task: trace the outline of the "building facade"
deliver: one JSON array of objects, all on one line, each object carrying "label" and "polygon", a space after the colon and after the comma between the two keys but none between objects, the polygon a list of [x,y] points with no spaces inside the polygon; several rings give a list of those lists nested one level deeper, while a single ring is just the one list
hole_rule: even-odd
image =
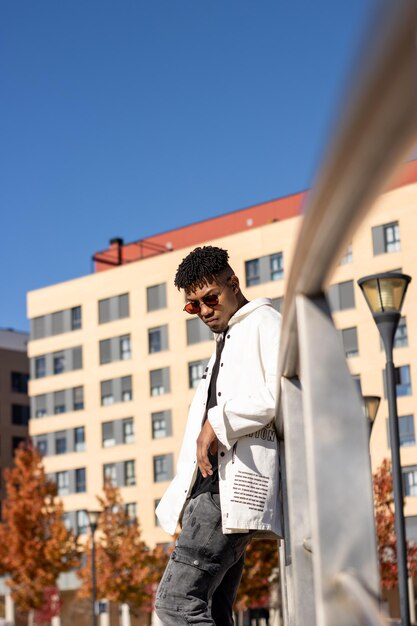
[{"label": "building facade", "polygon": [[13,453],[17,446],[28,438],[28,427],[30,411],[28,392],[29,364],[27,353],[28,334],[10,329],[0,329],[0,424],[1,428],[0,441],[0,460],[1,480],[0,497],[1,501],[5,494],[4,489],[3,470],[13,465]]},{"label": "building facade", "polygon": [[[108,250],[95,254],[95,273],[28,293],[28,316],[32,325],[29,345],[31,410],[30,435],[44,455],[47,472],[56,480],[69,524],[79,533],[87,532],[86,509],[95,509],[106,476],[119,486],[129,514],[139,517],[145,541],[151,545],[172,541],[156,523],[154,509],[172,477],[191,399],[213,347],[213,336],[200,321],[184,312],[184,297],[173,285],[175,270],[187,253],[197,245],[214,244],[228,249],[231,262],[247,298],[271,297],[278,309],[282,308],[285,287],[300,223],[304,194],[298,194],[162,234],[147,240],[125,245],[120,239],[112,240]],[[379,341],[378,332],[356,282],[363,275],[398,269],[413,276],[417,252],[412,236],[417,225],[417,162],[405,165],[394,185],[376,202],[335,269],[329,289],[329,300],[353,376],[364,394],[383,397],[371,439],[372,465],[374,470],[389,453],[387,414],[383,380],[384,354]],[[415,434],[417,379],[417,284],[411,282],[393,355],[398,369],[399,408],[406,505],[410,529],[417,534],[417,450]]]}]

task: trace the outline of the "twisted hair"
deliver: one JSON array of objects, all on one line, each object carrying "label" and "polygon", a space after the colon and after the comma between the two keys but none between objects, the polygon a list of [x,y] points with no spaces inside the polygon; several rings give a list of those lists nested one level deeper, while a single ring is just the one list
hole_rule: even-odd
[{"label": "twisted hair", "polygon": [[202,247],[197,247],[184,258],[178,268],[175,277],[174,284],[180,290],[193,291],[197,288],[201,288],[208,283],[214,282],[218,276],[226,270],[233,271],[228,262],[229,256],[227,250],[212,246],[204,246]]}]

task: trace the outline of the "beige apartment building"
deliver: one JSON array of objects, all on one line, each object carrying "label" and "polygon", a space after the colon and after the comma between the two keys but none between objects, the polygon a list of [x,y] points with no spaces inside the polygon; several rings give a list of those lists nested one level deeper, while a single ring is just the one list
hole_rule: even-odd
[{"label": "beige apartment building", "polygon": [[[303,197],[302,193],[166,233],[127,246],[120,240],[113,240],[108,250],[96,255],[96,273],[28,293],[28,315],[32,325],[29,345],[31,410],[30,433],[45,458],[46,471],[55,478],[65,506],[68,523],[79,533],[87,532],[86,510],[97,508],[96,496],[101,492],[105,475],[119,485],[129,513],[139,517],[145,541],[151,545],[172,541],[156,524],[154,508],[172,478],[192,395],[214,346],[211,334],[201,322],[183,311],[184,297],[172,284],[176,268],[191,248],[208,243],[226,248],[247,299],[265,296],[273,298],[275,306],[280,309],[299,227]],[[377,272],[400,269],[413,277],[417,263],[417,247],[413,238],[417,228],[417,161],[406,165],[395,185],[381,196],[353,239],[332,278],[329,297],[351,371],[364,394],[383,397],[371,439],[372,463],[374,470],[389,453],[386,405],[383,382],[384,355],[375,325],[356,282],[359,277]],[[402,446],[401,450],[409,531],[417,539],[417,450],[415,432],[417,381],[417,279],[411,282],[396,340],[394,357],[398,372],[398,402]]]}]

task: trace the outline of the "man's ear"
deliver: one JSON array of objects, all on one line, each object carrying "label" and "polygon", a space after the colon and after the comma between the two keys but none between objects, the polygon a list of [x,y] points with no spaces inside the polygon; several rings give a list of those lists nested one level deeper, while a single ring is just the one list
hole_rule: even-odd
[{"label": "man's ear", "polygon": [[231,278],[231,283],[232,289],[234,293],[238,293],[240,288],[239,281],[238,277],[236,275],[232,275]]}]

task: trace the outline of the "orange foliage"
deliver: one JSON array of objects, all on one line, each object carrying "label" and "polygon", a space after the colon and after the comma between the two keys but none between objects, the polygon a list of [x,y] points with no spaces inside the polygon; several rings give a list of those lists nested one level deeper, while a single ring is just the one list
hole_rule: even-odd
[{"label": "orange foliage", "polygon": [[[100,504],[101,513],[95,538],[96,546],[96,559],[97,599],[105,599],[115,603],[127,603],[133,611],[139,608],[151,611],[154,589],[161,576],[167,561],[167,555],[160,546],[151,551],[141,539],[141,534],[138,522],[130,519],[125,509],[118,489],[110,484],[106,484],[104,488],[104,496],[97,498]],[[91,570],[91,539],[85,550],[86,559],[82,568],[78,573],[83,583],[79,593],[80,597],[90,597],[92,589]]]},{"label": "orange foliage", "polygon": [[[397,568],[396,545],[395,520],[391,466],[390,460],[385,459],[373,476],[375,517],[381,582],[382,588],[387,589],[391,589],[397,585],[398,567]],[[408,542],[407,547],[407,552],[409,575],[413,577],[417,576],[417,544],[414,542]]]},{"label": "orange foliage", "polygon": [[278,567],[278,544],[276,540],[258,540],[254,539],[249,545],[246,552],[245,565],[241,582],[239,588],[235,605],[235,610],[243,610],[249,608],[254,608],[267,607],[269,603],[270,589],[271,583],[274,577],[274,572]]},{"label": "orange foliage", "polygon": [[46,477],[41,456],[28,442],[20,445],[15,454],[14,468],[4,470],[6,493],[2,513],[3,520],[0,524],[0,574],[10,576],[5,583],[10,587],[12,597],[18,608],[24,611],[43,608],[45,601],[45,591],[56,587],[56,582],[60,573],[69,571],[79,564],[79,556],[76,538],[63,524],[63,505],[57,498],[57,489],[55,483]]}]

